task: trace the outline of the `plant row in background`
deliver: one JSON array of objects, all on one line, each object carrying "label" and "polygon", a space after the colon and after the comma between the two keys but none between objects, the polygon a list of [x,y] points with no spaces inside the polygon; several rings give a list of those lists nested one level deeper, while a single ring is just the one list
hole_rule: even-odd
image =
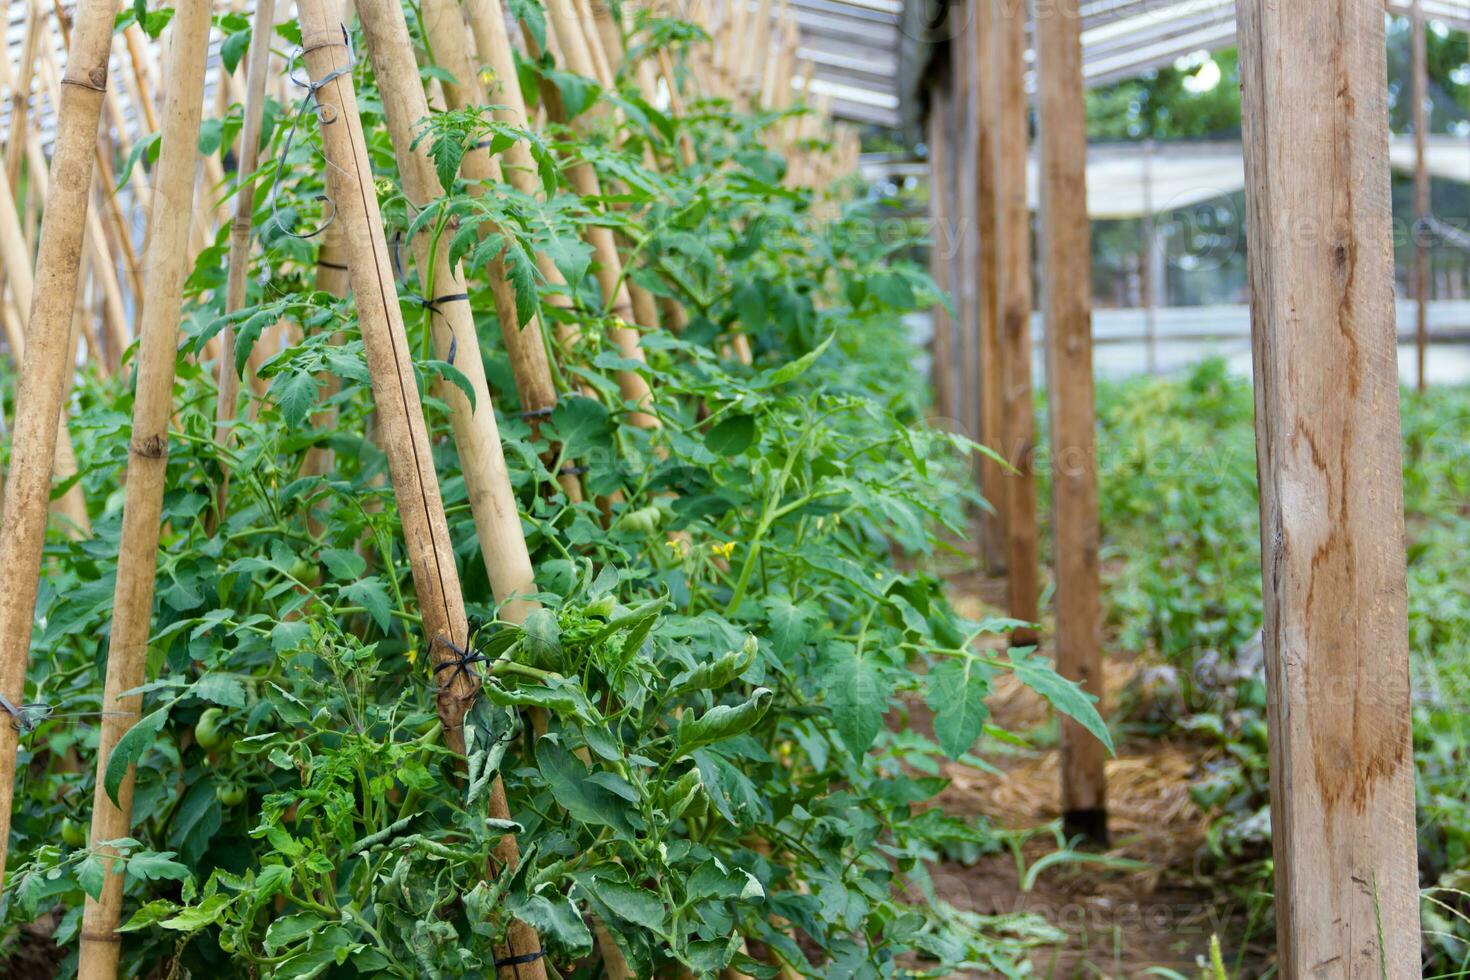
[{"label": "plant row in background", "polygon": [[[1223,360],[1207,360],[1176,379],[1141,378],[1099,387],[1099,477],[1109,618],[1117,649],[1141,652],[1145,667],[1116,710],[1115,722],[1125,733],[1187,738],[1204,754],[1190,795],[1213,818],[1201,867],[1237,898],[1250,932],[1233,939],[1269,945],[1271,876],[1264,662],[1260,642],[1260,561],[1252,398],[1249,380],[1231,373]],[[1470,465],[1462,435],[1470,415],[1470,389],[1450,386],[1403,399],[1404,467],[1420,850],[1427,975],[1460,976],[1470,963],[1470,846],[1465,759],[1470,743],[1466,722],[1465,666],[1470,655],[1470,606],[1464,598]]]}]

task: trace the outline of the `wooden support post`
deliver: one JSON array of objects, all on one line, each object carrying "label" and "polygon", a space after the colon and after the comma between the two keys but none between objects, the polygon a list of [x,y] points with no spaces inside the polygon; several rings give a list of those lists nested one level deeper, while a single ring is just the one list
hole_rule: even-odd
[{"label": "wooden support post", "polygon": [[[994,135],[997,122],[998,102],[996,68],[992,50],[995,35],[993,9],[990,0],[973,0],[974,14],[970,30],[978,72],[971,83],[978,87],[979,125],[973,179],[976,185],[976,219],[979,244],[977,280],[981,296],[979,335],[980,443],[999,451],[1005,442],[1002,424],[1004,409],[1000,320],[998,300],[996,154]],[[1007,516],[1009,483],[1003,468],[994,460],[984,456],[979,460],[980,490],[993,509],[981,515],[981,552],[985,570],[994,576],[1004,574],[1008,566]]]},{"label": "wooden support post", "polygon": [[[322,145],[329,176],[329,188],[348,253],[349,273],[357,305],[379,422],[378,437],[386,453],[424,628],[426,649],[433,663],[456,663],[455,647],[466,650],[469,640],[462,593],[403,322],[350,71],[350,60],[345,31],[331,0],[297,0],[306,70],[312,81],[322,120]],[[463,718],[478,694],[479,680],[465,671],[450,670],[448,682],[438,690],[438,708],[447,747],[459,755],[464,752]],[[515,956],[534,954],[542,948],[535,930],[521,921],[510,926],[510,949]],[[509,871],[520,861],[515,836],[506,834],[496,847],[497,861]],[[503,788],[497,778],[492,788],[489,808],[492,818],[510,819]],[[522,980],[545,980],[545,961],[534,959],[521,970]]]},{"label": "wooden support post", "polygon": [[[947,84],[941,80],[929,88],[928,127],[927,145],[930,165],[931,249],[930,272],[941,292],[951,293],[950,260],[947,249],[947,229],[953,220],[950,189],[952,169],[952,155],[949,148],[947,118],[950,95]],[[942,301],[932,306],[931,379],[934,396],[934,415],[948,425],[954,417],[956,402],[952,321],[948,310]]]},{"label": "wooden support post", "polygon": [[[66,390],[71,329],[102,101],[107,78],[107,58],[115,8],[111,0],[80,0],[55,125],[54,175],[46,205],[36,265],[34,298],[29,312],[28,351],[19,373],[12,438],[11,460],[0,522],[0,663],[0,691],[14,706],[22,703],[61,410]],[[17,742],[16,725],[0,722],[0,876],[7,849],[13,800]]]},{"label": "wooden support post", "polygon": [[[169,28],[169,66],[157,189],[149,233],[146,314],[140,321],[137,378],[116,579],[99,734],[90,842],[97,854],[116,854],[105,842],[130,836],[135,768],[130,766],[114,797],[108,793],[104,778],[114,749],[139,718],[143,695],[126,693],[145,683],[168,452],[168,428],[174,409],[172,399],[189,226],[192,215],[210,11],[209,0],[181,0]],[[98,899],[87,898],[83,915],[78,972],[79,980],[113,980],[117,975],[121,941],[116,932],[123,900],[123,868],[110,861]]]},{"label": "wooden support post", "polygon": [[[1036,30],[1041,168],[1042,272],[1051,445],[1056,611],[1055,659],[1058,672],[1101,700],[1103,696],[1102,610],[1099,592],[1099,538],[1091,320],[1091,252],[1086,180],[1087,139],[1078,0],[1057,0]],[[1065,832],[1099,844],[1107,843],[1105,746],[1073,719],[1061,718],[1061,797]]]},{"label": "wooden support post", "polygon": [[[967,436],[978,439],[982,422],[979,361],[982,308],[984,301],[977,275],[979,250],[977,185],[969,170],[956,168],[952,192],[955,203],[952,241],[956,268],[955,289],[958,296],[959,332],[955,346],[959,419]],[[952,46],[949,73],[951,128],[955,160],[977,159],[979,135],[979,101],[974,83],[976,60],[970,46],[961,43]]]},{"label": "wooden support post", "polygon": [[1412,120],[1414,139],[1414,204],[1415,222],[1413,228],[1414,264],[1413,268],[1416,327],[1416,388],[1421,395],[1427,388],[1427,352],[1428,342],[1427,303],[1429,298],[1430,276],[1427,234],[1427,224],[1431,210],[1431,185],[1426,163],[1426,144],[1429,126],[1426,36],[1421,0],[1413,0],[1411,11],[1412,43],[1411,67],[1412,75]]},{"label": "wooden support post", "polygon": [[[1035,422],[1032,389],[1030,221],[1027,198],[1028,101],[1025,86],[1026,6],[1009,0],[992,0],[997,113],[993,137],[995,150],[997,301],[1001,354],[1001,444],[998,448],[1017,472],[1005,475],[1009,613],[1015,618],[1034,623],[1038,618],[1039,586],[1037,509],[1033,464]],[[1018,629],[1010,636],[1015,645],[1030,645],[1038,640],[1033,629]]]},{"label": "wooden support post", "polygon": [[1242,0],[1238,8],[1261,521],[1271,809],[1280,975],[1285,979],[1420,976],[1420,951],[1401,465],[1383,10],[1373,3],[1279,4],[1269,0]]}]

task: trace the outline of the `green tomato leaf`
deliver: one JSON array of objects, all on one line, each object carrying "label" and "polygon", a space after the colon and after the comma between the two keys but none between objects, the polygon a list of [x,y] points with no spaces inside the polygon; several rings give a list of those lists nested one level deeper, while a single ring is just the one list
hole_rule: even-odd
[{"label": "green tomato leaf", "polygon": [[168,718],[169,706],[164,706],[144,717],[133,725],[119,740],[113,749],[104,772],[104,790],[115,805],[119,805],[117,794],[121,784],[129,770],[152,744],[157,735],[162,729]]},{"label": "green tomato leaf", "polygon": [[341,590],[341,595],[351,603],[363,606],[382,630],[388,633],[392,622],[392,602],[381,578],[376,575],[352,583]]},{"label": "green tomato leaf", "polygon": [[1011,668],[1017,679],[1047,700],[1054,708],[1078,722],[1106,746],[1111,755],[1115,750],[1105,722],[1095,707],[1096,698],[1084,691],[1079,684],[1061,677],[1050,663],[1035,654],[1034,649],[1018,648],[1010,651]]},{"label": "green tomato leaf", "polygon": [[535,752],[538,768],[550,787],[553,796],[576,822],[612,828],[621,837],[631,840],[636,832],[630,820],[634,813],[619,796],[603,786],[589,780],[587,767],[551,736],[546,736],[537,740]]},{"label": "green tomato leaf", "polygon": [[676,733],[677,748],[676,758],[708,745],[742,734],[749,730],[761,720],[772,701],[773,691],[762,687],[756,689],[748,700],[738,705],[718,705],[698,717],[685,716],[680,720]]},{"label": "green tomato leaf", "polygon": [[722,456],[731,457],[739,455],[749,448],[755,439],[757,429],[755,416],[746,414],[737,414],[724,419],[711,428],[704,437],[705,446],[712,452]]},{"label": "green tomato leaf", "polygon": [[872,661],[856,657],[850,649],[844,647],[829,667],[826,677],[827,684],[826,701],[842,740],[855,759],[860,759],[872,745],[882,725],[882,719],[888,707],[888,684],[879,669]]},{"label": "green tomato leaf", "polygon": [[941,749],[952,759],[957,759],[971,747],[982,731],[989,710],[983,700],[989,694],[993,668],[971,657],[961,657],[942,661],[933,667],[926,678],[928,701],[935,713],[934,730]]}]

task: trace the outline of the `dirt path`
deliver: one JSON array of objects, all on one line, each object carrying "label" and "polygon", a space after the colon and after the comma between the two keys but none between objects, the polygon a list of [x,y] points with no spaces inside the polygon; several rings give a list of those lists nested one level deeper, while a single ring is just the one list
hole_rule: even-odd
[{"label": "dirt path", "polygon": [[[1143,868],[1115,868],[1087,859],[1045,865],[1023,889],[1024,876],[1037,862],[1058,850],[1059,790],[1054,722],[1047,704],[1006,675],[989,700],[993,723],[1027,738],[1034,749],[991,744],[984,755],[996,773],[955,762],[944,767],[950,784],[937,801],[951,815],[988,820],[999,830],[1013,832],[1011,848],[967,865],[949,861],[934,871],[939,896],[961,909],[986,914],[1033,911],[1067,934],[1066,941],[1032,956],[1038,977],[1129,978],[1160,975],[1150,969],[1163,966],[1193,978],[1214,934],[1236,936],[1244,930],[1245,909],[1235,897],[1211,889],[1198,868],[1209,825],[1188,794],[1200,760],[1198,748],[1186,743],[1152,739],[1125,739],[1107,769],[1112,849],[1105,856],[1145,863]],[[952,577],[951,601],[962,614],[973,618],[997,613],[1004,583],[972,575]],[[1110,649],[1107,691],[1112,705],[1141,671],[1134,659]],[[1244,969],[1241,976],[1258,976],[1257,970]]]}]

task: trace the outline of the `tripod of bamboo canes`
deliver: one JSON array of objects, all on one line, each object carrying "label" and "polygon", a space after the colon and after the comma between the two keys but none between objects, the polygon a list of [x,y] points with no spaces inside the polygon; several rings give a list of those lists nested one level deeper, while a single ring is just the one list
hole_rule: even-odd
[{"label": "tripod of bamboo canes", "polygon": [[[387,457],[430,657],[435,666],[444,665],[449,677],[438,689],[437,702],[447,747],[461,755],[465,750],[463,718],[480,690],[478,677],[459,667],[469,642],[463,598],[402,319],[350,72],[351,62],[344,27],[324,0],[299,0],[298,9],[305,66],[318,109],[336,221],[341,222],[378,418],[378,437]],[[512,921],[508,938],[512,957],[526,966],[523,974],[533,980],[546,977],[540,938],[525,922]],[[514,869],[520,860],[516,837],[506,834],[495,847],[496,859],[504,869]],[[491,789],[489,808],[492,818],[510,819],[504,788],[497,777]]]},{"label": "tripod of bamboo canes", "polygon": [[[61,409],[67,387],[71,332],[95,153],[95,142],[107,76],[107,59],[114,12],[112,0],[80,0],[56,121],[54,171],[41,228],[29,322],[27,357],[20,366],[12,440],[12,465],[0,520],[0,668],[0,692],[13,707],[22,703]],[[0,874],[8,848],[20,718],[0,725]]]},{"label": "tripod of bamboo canes", "polygon": [[[157,191],[149,233],[147,289],[143,303],[148,315],[140,322],[136,391],[98,747],[97,770],[90,839],[95,854],[116,854],[108,842],[129,836],[135,768],[130,765],[114,796],[109,794],[106,776],[114,749],[138,719],[143,696],[129,693],[145,681],[168,454],[168,428],[173,412],[172,398],[189,229],[193,214],[197,147],[210,15],[208,0],[181,0],[169,26],[168,77]],[[81,980],[110,980],[116,976],[121,942],[116,932],[122,905],[123,870],[115,859],[110,863],[97,900],[89,896],[83,913],[78,974]]]}]

